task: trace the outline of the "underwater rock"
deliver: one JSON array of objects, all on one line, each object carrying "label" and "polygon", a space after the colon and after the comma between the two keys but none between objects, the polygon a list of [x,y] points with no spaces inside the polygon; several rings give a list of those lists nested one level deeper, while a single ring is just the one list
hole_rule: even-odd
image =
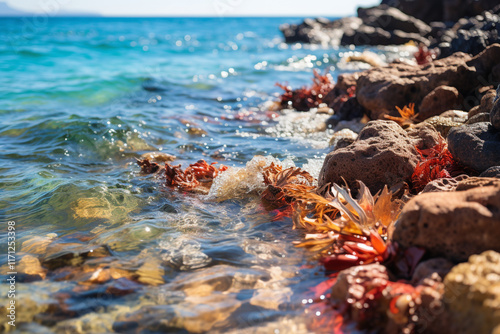
[{"label": "underwater rock", "polygon": [[444,281],[445,287],[444,300],[446,304],[446,312],[445,316],[449,322],[449,332],[473,334],[480,333],[499,333],[500,327],[500,254],[491,250],[478,255],[472,255],[467,262],[459,264],[453,268],[450,273],[446,276]]},{"label": "underwater rock", "polygon": [[164,284],[163,274],[165,276],[165,272],[159,259],[155,257],[151,257],[143,263],[139,268],[136,273],[138,276],[138,281],[143,284],[155,286],[159,285]]},{"label": "underwater rock", "polygon": [[493,67],[498,64],[500,56],[500,44],[495,44],[488,47],[484,52],[474,57],[459,52],[424,66],[417,66],[399,62],[394,62],[385,67],[375,68],[360,73],[357,81],[356,96],[360,104],[369,111],[371,119],[379,119],[387,115],[398,116],[395,106],[401,107],[413,102],[419,104],[423,98],[436,88],[443,85],[454,87],[464,97],[472,93],[477,86],[484,85],[485,78],[496,80],[489,75]]},{"label": "underwater rock", "polygon": [[470,255],[475,254],[491,249],[500,251],[500,243],[498,243],[500,236],[500,186],[489,186],[471,189],[466,191],[452,192],[440,192],[426,193],[418,195],[408,202],[403,209],[400,216],[395,225],[393,240],[403,247],[422,247],[427,250],[429,256],[443,257],[452,261],[465,261]]},{"label": "underwater rock", "polygon": [[424,97],[421,103],[419,108],[419,112],[417,118],[420,120],[424,120],[433,116],[439,115],[446,111],[456,108],[460,102],[460,96],[458,90],[454,87],[453,87],[443,85],[436,88]]},{"label": "underwater rock", "polygon": [[226,321],[235,310],[239,308],[242,302],[236,299],[235,294],[223,294],[218,293],[207,296],[201,297],[186,297],[182,303],[172,305],[144,306],[137,311],[119,316],[113,325],[114,332],[125,333],[163,332],[165,333],[186,331],[192,333],[203,333],[211,331],[215,326],[232,326]]},{"label": "underwater rock", "polygon": [[370,122],[363,128],[355,142],[346,147],[331,152],[327,155],[319,176],[318,183],[319,188],[329,183],[343,184],[345,179],[352,190],[358,187],[356,180],[360,180],[374,193],[383,189],[385,185],[392,186],[408,182],[419,160],[419,155],[414,145],[426,146],[421,139],[413,139],[396,122],[379,120]]},{"label": "underwater rock", "polygon": [[156,162],[170,162],[175,160],[176,156],[167,153],[161,152],[148,152],[141,155],[140,159],[143,160],[145,159]]},{"label": "underwater rock", "polygon": [[490,121],[495,129],[499,130],[500,132],[500,85],[499,85],[496,92],[496,96],[493,102],[493,105],[490,112]]},{"label": "underwater rock", "polygon": [[456,160],[466,166],[481,173],[491,167],[499,165],[500,159],[500,132],[493,128],[491,124],[486,122],[478,123],[452,128],[449,133],[447,138],[450,152]]}]

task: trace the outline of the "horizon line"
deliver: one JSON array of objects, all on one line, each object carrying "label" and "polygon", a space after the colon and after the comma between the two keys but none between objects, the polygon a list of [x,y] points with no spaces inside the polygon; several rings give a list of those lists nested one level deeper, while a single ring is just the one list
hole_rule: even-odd
[{"label": "horizon line", "polygon": [[291,15],[258,14],[240,15],[204,15],[206,14],[193,15],[175,14],[166,16],[158,15],[142,15],[136,16],[132,15],[128,16],[115,15],[107,15],[87,13],[77,14],[79,13],[58,15],[50,13],[29,13],[22,15],[4,15],[0,14],[0,18],[22,18],[42,16],[48,16],[52,18],[336,18],[350,16],[343,14],[337,14],[327,15],[323,14]]}]

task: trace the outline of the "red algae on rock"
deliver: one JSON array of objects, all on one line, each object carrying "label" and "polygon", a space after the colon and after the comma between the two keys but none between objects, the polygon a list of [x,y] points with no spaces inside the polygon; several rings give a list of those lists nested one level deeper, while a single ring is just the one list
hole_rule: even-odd
[{"label": "red algae on rock", "polygon": [[306,111],[312,108],[317,107],[321,104],[326,96],[334,87],[334,83],[331,75],[327,73],[321,76],[315,69],[314,72],[313,83],[311,87],[303,87],[298,89],[292,90],[291,87],[277,83],[276,85],[286,91],[280,97],[280,103],[283,108],[289,108],[291,107],[299,111]]}]

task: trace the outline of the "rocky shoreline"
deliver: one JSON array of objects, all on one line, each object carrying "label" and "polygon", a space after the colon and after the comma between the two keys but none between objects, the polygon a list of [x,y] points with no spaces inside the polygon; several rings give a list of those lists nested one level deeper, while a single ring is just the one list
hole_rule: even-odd
[{"label": "rocky shoreline", "polygon": [[[359,327],[386,333],[495,333],[500,331],[500,236],[498,232],[500,224],[500,84],[500,6],[486,1],[476,3],[473,15],[463,19],[464,12],[450,5],[437,18],[448,22],[425,22],[387,5],[385,0],[380,6],[358,10],[358,16],[331,21],[320,19],[309,19],[298,25],[283,25],[281,29],[288,43],[310,43],[328,45],[389,45],[413,42],[437,50],[437,61],[431,57],[422,62],[397,61],[361,72],[340,75],[331,89],[318,96],[313,91],[326,87],[316,82],[311,91],[289,91],[288,96],[302,96],[316,102],[319,108],[332,108],[335,114],[326,123],[336,127],[341,121],[355,119],[367,123],[355,139],[349,134],[345,139],[335,135],[333,150],[327,155],[318,180],[318,192],[327,198],[336,192],[328,190],[332,185],[345,183],[357,197],[358,204],[362,207],[364,186],[373,194],[389,189],[402,208],[398,218],[388,226],[384,241],[397,247],[397,252],[406,259],[405,272],[401,272],[401,263],[385,258],[378,264],[353,265],[339,271],[346,264],[339,259],[350,254],[359,257],[362,253],[339,251],[320,260],[331,274],[331,289],[324,292],[330,296],[329,305],[340,311],[343,316],[356,322]],[[427,3],[417,10],[408,0],[398,4],[402,10],[424,19],[423,13],[436,3]],[[421,250],[424,255],[416,256],[415,249]],[[289,106],[300,105],[296,98]]]},{"label": "rocky shoreline", "polygon": [[[326,46],[347,46],[351,45],[362,46],[400,45],[408,43],[417,43],[436,50],[439,57],[446,57],[459,51],[475,55],[483,51],[487,46],[500,42],[500,4],[486,1],[475,1],[477,8],[468,13],[457,11],[443,14],[443,18],[438,21],[428,21],[426,17],[433,18],[433,15],[427,16],[422,14],[422,10],[428,9],[438,3],[424,4],[418,9],[400,5],[401,10],[390,6],[383,1],[381,5],[369,8],[358,8],[357,17],[347,17],[332,21],[324,18],[307,19],[299,24],[284,24],[280,28],[287,43],[303,43],[318,44]],[[456,17],[462,13],[465,17]]]}]

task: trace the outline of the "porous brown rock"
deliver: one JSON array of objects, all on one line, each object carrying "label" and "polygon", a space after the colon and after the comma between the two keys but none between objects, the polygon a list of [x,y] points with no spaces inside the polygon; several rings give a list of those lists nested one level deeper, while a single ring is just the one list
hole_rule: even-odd
[{"label": "porous brown rock", "polygon": [[455,108],[460,104],[460,95],[457,89],[453,87],[443,85],[436,88],[424,97],[419,107],[418,120],[424,120],[428,118],[442,114],[442,113]]},{"label": "porous brown rock", "polygon": [[329,153],[326,157],[318,179],[318,186],[321,187],[329,183],[343,184],[345,180],[352,189],[357,187],[357,180],[361,181],[374,193],[388,185],[389,187],[408,182],[420,158],[415,146],[422,148],[428,148],[437,144],[439,136],[431,126],[421,126],[411,131],[412,137],[395,122],[378,120],[369,122],[362,130],[356,140],[348,146]]},{"label": "porous brown rock", "polygon": [[451,261],[465,261],[471,254],[477,254],[490,249],[500,251],[500,194],[500,186],[490,186],[470,189],[466,191],[450,192],[439,192],[419,194],[407,203],[403,209],[394,229],[393,240],[403,247],[417,246],[426,249],[429,256],[446,258]]},{"label": "porous brown rock", "polygon": [[455,191],[460,181],[464,179],[468,178],[468,175],[463,174],[465,175],[460,175],[454,178],[444,178],[436,179],[428,183],[424,188],[421,193],[436,192],[438,192]]},{"label": "porous brown rock", "polygon": [[463,191],[478,187],[495,186],[500,187],[500,180],[496,178],[486,177],[470,177],[459,181],[455,190],[458,191]]},{"label": "porous brown rock", "polygon": [[424,66],[417,66],[401,62],[394,62],[385,67],[374,68],[361,73],[357,82],[356,96],[360,104],[369,111],[371,119],[381,119],[387,114],[398,116],[395,106],[402,107],[413,102],[418,106],[425,96],[438,87],[443,85],[456,88],[459,93],[465,97],[472,93],[477,86],[484,86],[484,79],[498,80],[490,75],[493,67],[498,64],[500,57],[500,44],[494,44],[475,57],[459,52]]}]

